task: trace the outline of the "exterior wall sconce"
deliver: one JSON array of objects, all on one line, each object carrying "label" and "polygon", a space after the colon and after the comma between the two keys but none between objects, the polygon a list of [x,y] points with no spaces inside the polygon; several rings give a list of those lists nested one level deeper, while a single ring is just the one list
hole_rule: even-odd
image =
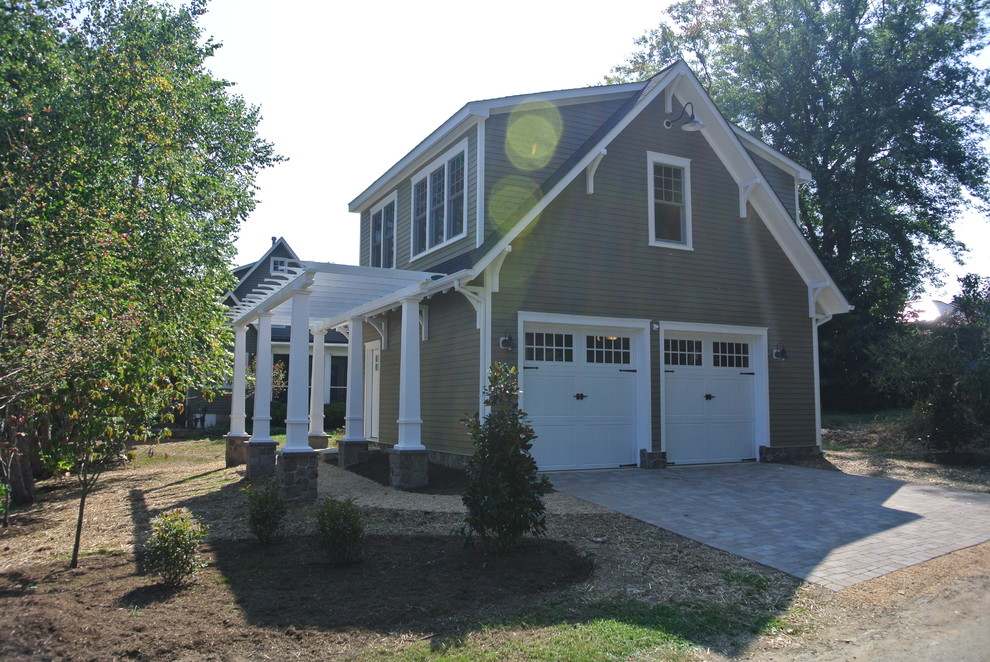
[{"label": "exterior wall sconce", "polygon": [[786,361],[788,358],[788,354],[786,348],[782,344],[778,344],[772,351],[772,358],[775,360]]},{"label": "exterior wall sconce", "polygon": [[704,128],[704,123],[696,118],[692,101],[688,102],[683,105],[682,110],[679,116],[673,120],[664,120],[663,124],[666,129],[671,129],[674,123],[680,121],[686,114],[688,107],[691,107],[690,119],[680,127],[682,130],[690,132],[698,131]]},{"label": "exterior wall sconce", "polygon": [[511,351],[517,347],[516,343],[512,336],[510,331],[507,329],[505,332],[505,336],[500,338],[499,342],[500,348],[506,350]]}]

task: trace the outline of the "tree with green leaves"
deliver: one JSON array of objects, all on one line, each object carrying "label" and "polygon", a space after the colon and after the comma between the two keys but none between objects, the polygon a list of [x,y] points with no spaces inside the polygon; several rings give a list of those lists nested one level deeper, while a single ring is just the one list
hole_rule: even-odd
[{"label": "tree with green leaves", "polygon": [[0,431],[0,439],[44,439],[48,455],[77,472],[82,490],[80,517],[95,476],[125,441],[151,438],[153,424],[169,420],[189,388],[217,382],[229,367],[229,337],[221,298],[232,286],[233,239],[240,223],[254,207],[256,173],[280,160],[269,143],[257,137],[259,111],[231,92],[229,82],[215,79],[204,64],[220,45],[204,37],[197,23],[206,6],[199,0],[178,8],[145,0],[80,0],[76,1],[0,3]]},{"label": "tree with green leaves", "polygon": [[874,0],[687,0],[672,6],[664,23],[638,40],[639,51],[613,70],[612,82],[644,78],[679,56],[692,66],[723,113],[732,121],[809,169],[815,180],[802,190],[800,228],[856,310],[823,326],[823,396],[835,406],[868,400],[866,347],[892,330],[906,300],[937,272],[928,254],[931,247],[944,247],[958,255],[963,248],[953,234],[953,224],[967,206],[990,203],[990,159],[981,141],[988,136],[986,113],[990,108],[990,72],[975,65],[972,58],[987,47],[990,30],[987,0],[900,0],[891,3]]}]

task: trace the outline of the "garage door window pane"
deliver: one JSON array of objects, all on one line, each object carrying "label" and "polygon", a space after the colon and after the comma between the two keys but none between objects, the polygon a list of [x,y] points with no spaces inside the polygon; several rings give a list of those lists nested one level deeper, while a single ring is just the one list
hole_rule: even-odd
[{"label": "garage door window pane", "polygon": [[676,366],[702,366],[702,343],[698,340],[676,339],[664,339],[664,355],[665,365]]},{"label": "garage door window pane", "polygon": [[715,367],[744,368],[749,368],[749,343],[713,342],[713,362]]},{"label": "garage door window pane", "polygon": [[540,362],[573,362],[573,336],[569,334],[534,332],[525,332],[525,360]]},{"label": "garage door window pane", "polygon": [[629,337],[605,336],[586,336],[586,362],[593,364],[629,364],[631,360],[630,341]]}]

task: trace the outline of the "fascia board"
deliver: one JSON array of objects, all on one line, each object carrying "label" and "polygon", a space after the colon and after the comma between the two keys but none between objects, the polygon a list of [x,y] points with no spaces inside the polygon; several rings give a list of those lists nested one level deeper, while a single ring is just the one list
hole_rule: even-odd
[{"label": "fascia board", "polygon": [[799,181],[804,182],[813,180],[811,172],[807,169],[736,125],[731,125],[734,132],[739,139],[757,151],[765,158],[776,166],[789,173]]},{"label": "fascia board", "polygon": [[556,104],[587,102],[597,97],[624,96],[642,89],[642,82],[622,85],[582,88],[518,95],[468,103],[433,132],[364,191],[349,203],[349,212],[360,213],[380,197],[381,193],[395,180],[400,180],[430,160],[445,147],[450,140],[493,114],[509,111],[521,105],[549,102]]}]

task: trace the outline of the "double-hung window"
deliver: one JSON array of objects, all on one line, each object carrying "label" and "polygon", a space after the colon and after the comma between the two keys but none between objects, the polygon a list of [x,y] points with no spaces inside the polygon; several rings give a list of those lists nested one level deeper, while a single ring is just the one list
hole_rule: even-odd
[{"label": "double-hung window", "polygon": [[412,181],[412,254],[413,258],[465,236],[466,230],[466,142],[462,142],[415,176]]},{"label": "double-hung window", "polygon": [[684,249],[692,249],[690,159],[652,152],[648,152],[649,224],[650,245]]},{"label": "double-hung window", "polygon": [[391,268],[395,267],[395,239],[396,205],[397,194],[393,193],[383,202],[371,209],[371,247],[370,264],[374,267]]}]

